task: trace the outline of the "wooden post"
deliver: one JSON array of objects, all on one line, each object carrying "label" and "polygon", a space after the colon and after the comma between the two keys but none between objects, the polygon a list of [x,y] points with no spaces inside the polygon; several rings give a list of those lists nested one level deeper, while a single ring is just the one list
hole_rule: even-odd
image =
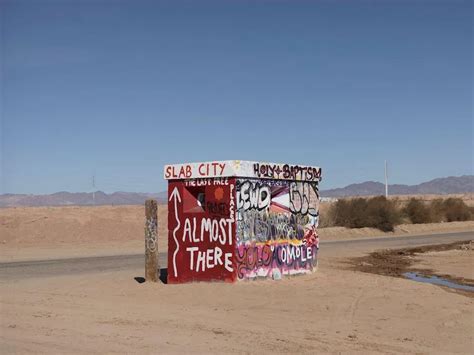
[{"label": "wooden post", "polygon": [[145,213],[146,217],[145,226],[145,277],[146,281],[157,282],[158,276],[158,262],[157,225],[157,200],[146,200],[145,205]]}]

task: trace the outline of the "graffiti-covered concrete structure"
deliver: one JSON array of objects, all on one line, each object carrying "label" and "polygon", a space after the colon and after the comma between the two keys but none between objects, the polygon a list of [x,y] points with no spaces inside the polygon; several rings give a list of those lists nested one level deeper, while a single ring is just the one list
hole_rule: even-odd
[{"label": "graffiti-covered concrete structure", "polygon": [[266,278],[278,279],[284,276],[311,272],[317,264],[317,256],[319,245],[317,230],[319,215],[319,185],[322,170],[318,167],[243,161],[217,161],[213,162],[168,165],[164,169],[164,176],[168,183],[168,283],[218,280],[232,282],[243,279]]}]

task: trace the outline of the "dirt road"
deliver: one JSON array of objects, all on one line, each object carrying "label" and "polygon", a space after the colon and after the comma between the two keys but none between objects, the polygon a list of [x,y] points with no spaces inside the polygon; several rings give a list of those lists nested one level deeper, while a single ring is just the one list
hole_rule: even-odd
[{"label": "dirt road", "polygon": [[[0,263],[0,277],[4,280],[9,280],[79,274],[98,273],[124,270],[143,267],[144,263],[144,254],[135,254],[73,258],[63,259]],[[368,253],[376,249],[400,248],[424,245],[440,244],[450,242],[462,241],[474,239],[474,232],[463,232],[459,233],[449,233],[415,236],[391,237],[337,241],[331,241],[321,242],[320,258],[324,261],[326,258],[352,256]],[[167,258],[167,252],[159,253],[159,264],[166,268]]]}]

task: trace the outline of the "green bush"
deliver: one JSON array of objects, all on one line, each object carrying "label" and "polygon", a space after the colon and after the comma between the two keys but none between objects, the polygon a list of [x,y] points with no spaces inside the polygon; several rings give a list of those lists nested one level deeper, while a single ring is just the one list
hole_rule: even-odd
[{"label": "green bush", "polygon": [[411,198],[405,208],[404,207],[404,212],[413,224],[417,224],[428,223],[432,222],[432,215],[431,211],[430,206],[425,205],[421,200],[415,198]]}]

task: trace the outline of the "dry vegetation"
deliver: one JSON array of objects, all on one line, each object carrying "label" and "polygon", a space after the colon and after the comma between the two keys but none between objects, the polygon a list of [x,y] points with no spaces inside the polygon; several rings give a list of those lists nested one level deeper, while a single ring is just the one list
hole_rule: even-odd
[{"label": "dry vegetation", "polygon": [[322,220],[321,227],[332,227],[336,226],[350,228],[376,228],[385,232],[392,232],[395,226],[404,223],[411,223],[415,224],[465,221],[474,220],[474,207],[467,205],[464,200],[458,197],[451,197],[444,199],[439,198],[426,201],[418,198],[411,198],[407,200],[387,199],[383,196],[378,196],[369,198],[359,198],[341,199],[329,206],[325,207],[325,216]]}]

